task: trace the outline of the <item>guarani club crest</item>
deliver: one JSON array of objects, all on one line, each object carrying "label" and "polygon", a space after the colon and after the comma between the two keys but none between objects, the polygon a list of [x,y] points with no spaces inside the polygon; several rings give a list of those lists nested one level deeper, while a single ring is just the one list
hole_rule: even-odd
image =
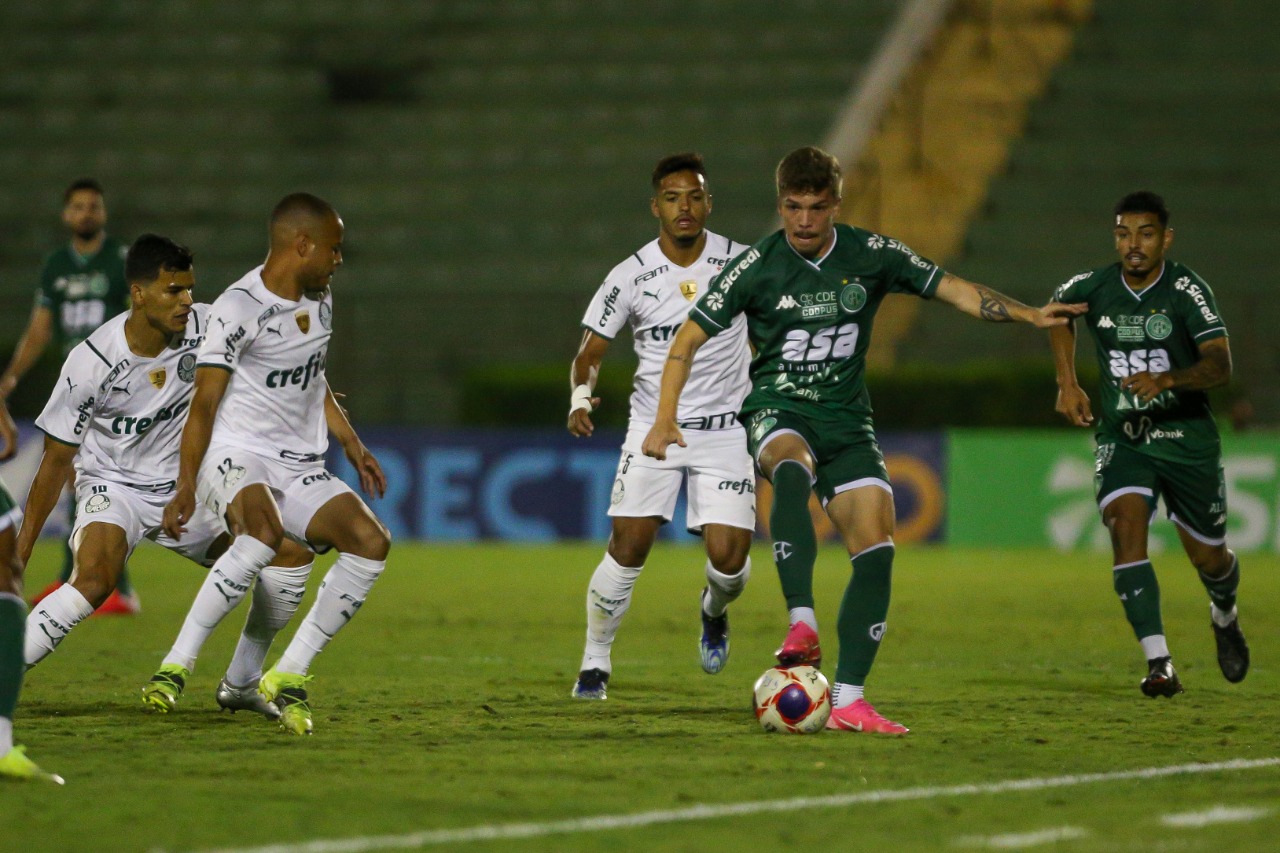
[{"label": "guarani club crest", "polygon": [[842,309],[849,313],[856,313],[867,303],[867,291],[857,280],[850,284],[846,279],[845,284],[840,293],[839,302]]},{"label": "guarani club crest", "polygon": [[1145,326],[1145,330],[1148,336],[1155,340],[1162,340],[1168,337],[1173,331],[1173,324],[1169,317],[1164,314],[1154,314],[1147,319]]}]

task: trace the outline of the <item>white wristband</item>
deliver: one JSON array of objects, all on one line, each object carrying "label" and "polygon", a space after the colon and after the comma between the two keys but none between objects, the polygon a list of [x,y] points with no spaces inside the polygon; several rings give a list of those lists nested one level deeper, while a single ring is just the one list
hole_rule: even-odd
[{"label": "white wristband", "polygon": [[571,396],[571,403],[570,414],[582,408],[588,414],[592,413],[593,408],[590,401],[592,396],[592,391],[586,384],[582,384],[575,387]]}]

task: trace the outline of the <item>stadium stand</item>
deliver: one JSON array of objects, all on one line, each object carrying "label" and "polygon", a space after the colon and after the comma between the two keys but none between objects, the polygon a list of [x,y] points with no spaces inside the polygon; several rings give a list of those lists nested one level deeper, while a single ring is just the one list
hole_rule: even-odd
[{"label": "stadium stand", "polygon": [[347,220],[347,267],[338,280],[339,329],[330,376],[365,422],[448,423],[457,414],[457,376],[473,363],[568,360],[577,342],[576,320],[601,276],[654,232],[645,209],[648,172],[657,156],[694,147],[706,155],[718,207],[711,227],[747,242],[766,232],[772,220],[771,170],[780,156],[795,145],[817,141],[902,0],[834,4],[802,0],[781,7],[768,0],[662,0],[641,4],[612,0],[460,0],[450,3],[265,0],[14,1],[0,7],[0,45],[11,67],[0,78],[0,229],[0,288],[7,307],[0,319],[0,342],[10,348],[22,327],[39,259],[56,242],[58,193],[75,176],[93,174],[107,186],[112,232],[127,237],[152,229],[186,242],[195,250],[202,298],[210,298],[263,257],[263,218],[278,196],[302,187],[332,199]]},{"label": "stadium stand", "polygon": [[[1260,0],[1215,4],[1172,4],[1151,0],[1097,0],[1094,18],[1078,33],[1074,55],[1057,70],[1048,95],[1032,109],[1026,134],[1014,147],[1007,172],[992,185],[984,211],[969,230],[964,251],[948,264],[956,273],[991,284],[1032,303],[1043,303],[1056,285],[1079,271],[1111,263],[1110,211],[1116,200],[1131,190],[1148,187],[1164,195],[1170,206],[1177,239],[1171,255],[1200,272],[1213,287],[1232,332],[1237,376],[1264,422],[1280,419],[1280,363],[1271,340],[1280,318],[1266,273],[1273,235],[1280,224],[1280,174],[1271,164],[1273,142],[1280,127],[1280,73],[1274,61],[1274,30],[1280,23],[1280,6]],[[1047,356],[1047,343],[1033,335],[988,335],[980,325],[957,323],[944,312],[923,311],[904,348],[921,359]],[[1044,405],[1052,405],[1053,388],[1048,387]]]}]

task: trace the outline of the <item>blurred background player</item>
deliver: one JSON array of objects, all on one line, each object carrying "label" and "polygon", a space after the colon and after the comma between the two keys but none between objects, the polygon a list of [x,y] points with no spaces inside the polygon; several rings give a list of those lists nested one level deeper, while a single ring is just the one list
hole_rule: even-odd
[{"label": "blurred background player", "polygon": [[789,153],[776,168],[778,208],[784,228],[760,241],[713,281],[675,337],[664,370],[656,422],[643,444],[644,454],[663,459],[670,444],[685,445],[676,411],[696,354],[706,342],[730,329],[743,313],[756,355],[751,367],[752,389],[741,410],[755,464],[774,487],[771,527],[775,559],[789,611],[790,630],[776,656],[782,665],[820,664],[821,652],[811,583],[818,546],[808,501],[815,489],[850,555],[854,573],[842,600],[837,627],[840,649],[828,728],[898,735],[908,728],[881,716],[863,697],[863,689],[885,630],[893,558],[894,505],[887,470],[876,440],[864,375],[872,321],[885,294],[898,292],[939,299],[970,315],[993,322],[1023,321],[1042,327],[1066,322],[1055,315],[1073,310],[1055,304],[1036,310],[989,289],[951,275],[895,240],[838,222],[843,174],[835,157],[808,146]]},{"label": "blurred background player", "polygon": [[653,170],[650,209],[659,224],[659,235],[610,272],[585,313],[581,346],[571,366],[572,397],[567,429],[576,437],[589,437],[595,429],[589,415],[601,400],[592,396],[601,363],[612,339],[629,324],[638,360],[628,426],[609,509],[612,527],[606,554],[594,572],[588,588],[586,645],[573,697],[604,700],[611,671],[611,646],[660,526],[672,519],[682,480],[688,476],[688,529],[702,535],[707,555],[706,585],[701,595],[701,665],[711,675],[722,671],[729,653],[728,604],[740,595],[750,574],[749,550],[755,526],[754,474],[737,413],[749,387],[747,375],[749,360],[745,317],[736,318],[732,329],[705,350],[678,411],[680,424],[688,433],[690,446],[673,452],[665,462],[643,456],[639,446],[654,420],[662,368],[672,336],[687,317],[691,302],[744,246],[704,229],[712,204],[701,155],[686,153],[663,157]]},{"label": "blurred background player", "polygon": [[213,565],[153,683],[191,666],[214,627],[238,604],[262,569],[275,559],[287,536],[323,552],[335,547],[340,555],[325,576],[317,599],[277,664],[262,677],[258,692],[281,709],[281,728],[296,734],[310,734],[313,725],[306,687],[310,663],[359,610],[385,566],[391,535],[364,502],[323,466],[329,432],[339,441],[368,495],[383,495],[386,482],[379,464],[357,436],[327,384],[325,368],[333,318],[331,281],[342,260],[343,222],[331,205],[313,195],[297,192],[279,201],[269,220],[269,253],[265,261],[226,290],[209,308],[210,331],[200,350],[191,409],[183,433],[176,493],[164,512],[165,530],[179,540],[196,512],[197,489],[201,504],[225,522],[236,538],[229,550]]},{"label": "blurred background player", "polygon": [[[1113,546],[1113,584],[1148,661],[1148,673],[1139,686],[1145,695],[1170,697],[1183,691],[1164,635],[1157,579],[1148,554],[1148,528],[1161,495],[1184,548],[1207,591],[1220,668],[1228,682],[1241,682],[1249,669],[1249,649],[1239,624],[1236,603],[1240,575],[1238,558],[1226,545],[1227,501],[1220,440],[1205,391],[1227,384],[1233,371],[1228,334],[1210,287],[1191,269],[1165,257],[1174,237],[1163,198],[1144,190],[1127,195],[1115,206],[1114,236],[1119,262],[1073,277],[1055,291],[1055,300],[1088,303],[1084,321],[1094,337],[1101,381],[1102,417],[1096,431],[1095,495]],[[1072,424],[1087,427],[1093,422],[1090,400],[1077,381],[1075,366],[1075,323],[1050,330],[1059,390],[1056,409]]]},{"label": "blurred background player", "polygon": [[[164,506],[175,487],[180,436],[192,395],[197,350],[206,332],[208,305],[193,304],[194,270],[191,252],[165,237],[144,234],[132,245],[125,263],[132,307],[129,313],[109,320],[70,352],[54,392],[35,425],[45,433],[45,450],[27,498],[27,510],[17,539],[18,561],[24,566],[74,464],[78,518],[69,538],[76,560],[72,578],[32,607],[25,645],[25,663],[34,667],[110,594],[137,543],[146,537],[205,566],[226,549],[229,538],[218,519],[207,511],[191,521],[189,535],[180,543],[166,536],[161,527]],[[256,693],[256,683],[234,680],[234,671],[256,655],[259,667],[275,632],[264,638],[255,630],[266,617],[278,631],[296,610],[306,583],[311,554],[297,545],[279,557],[284,565],[266,573],[263,594],[255,597],[258,618],[251,618],[230,674],[217,691],[217,702],[230,710],[249,709],[274,718],[279,713]],[[149,704],[160,710],[171,710],[183,686],[180,682],[170,694]]]},{"label": "blurred background player", "polygon": [[[13,718],[25,668],[23,657],[23,642],[27,609],[22,594],[22,565],[16,558],[16,529],[21,517],[21,512],[2,481],[0,481],[0,779],[42,779],[62,784],[61,777],[43,771],[25,755],[24,748],[13,743]],[[4,403],[0,399],[0,461],[11,458],[17,449],[17,428]]]},{"label": "blurred background player", "polygon": [[[62,360],[100,325],[129,308],[129,294],[124,272],[125,244],[105,233],[107,214],[103,190],[98,181],[86,177],[73,182],[65,191],[62,221],[71,233],[70,242],[52,252],[44,261],[34,308],[9,364],[0,377],[0,399],[7,399],[21,378],[33,367],[51,342],[58,346]],[[139,612],[140,602],[125,571],[113,591],[97,612],[101,614],[131,614]],[[75,563],[69,545],[65,548],[61,576],[33,599],[33,605],[70,578]],[[71,502],[70,526],[74,526],[75,501]]]}]

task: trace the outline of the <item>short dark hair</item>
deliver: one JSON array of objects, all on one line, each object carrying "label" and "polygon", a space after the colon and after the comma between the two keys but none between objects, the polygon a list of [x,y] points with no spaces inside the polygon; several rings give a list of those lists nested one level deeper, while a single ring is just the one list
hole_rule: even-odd
[{"label": "short dark hair", "polygon": [[148,233],[138,237],[129,248],[125,262],[125,278],[128,283],[147,284],[154,281],[159,277],[161,270],[179,272],[191,270],[193,265],[193,256],[189,249],[163,236]]},{"label": "short dark hair", "polygon": [[275,225],[283,220],[303,218],[321,220],[332,214],[336,214],[336,210],[327,202],[315,195],[304,192],[297,192],[288,195],[281,199],[272,211],[270,225]]},{"label": "short dark hair", "polygon": [[97,180],[87,177],[83,177],[72,182],[64,192],[64,206],[69,203],[73,194],[82,190],[91,190],[104,197],[105,194],[101,185]]},{"label": "short dark hair", "polygon": [[1142,190],[1130,193],[1121,199],[1115,206],[1114,213],[1116,217],[1126,213],[1151,213],[1156,215],[1162,228],[1167,227],[1169,219],[1169,212],[1162,197],[1151,191]]},{"label": "short dark hair", "polygon": [[672,174],[683,171],[692,171],[706,179],[706,172],[703,157],[697,152],[683,152],[664,157],[658,161],[652,173],[651,182],[654,190],[658,189],[662,179]]},{"label": "short dark hair", "polygon": [[820,194],[829,188],[838,199],[841,195],[842,171],[839,162],[834,156],[816,147],[806,146],[790,152],[778,164],[775,175],[778,196],[791,192]]}]

